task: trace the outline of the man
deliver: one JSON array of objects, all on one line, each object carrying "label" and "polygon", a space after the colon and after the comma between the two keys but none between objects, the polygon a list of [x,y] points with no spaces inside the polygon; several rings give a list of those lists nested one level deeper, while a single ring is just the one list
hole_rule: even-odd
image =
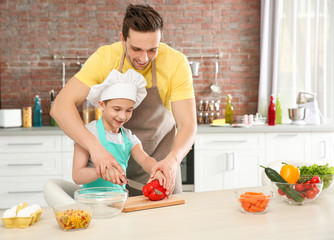
[{"label": "man", "polygon": [[[180,173],[180,163],[191,147],[194,141],[196,132],[196,115],[195,102],[190,68],[186,57],[181,53],[160,42],[163,28],[163,21],[158,12],[148,5],[134,5],[130,4],[127,8],[122,30],[120,34],[121,42],[99,48],[95,53],[91,55],[82,68],[66,85],[57,96],[51,110],[51,115],[66,134],[88,151],[99,175],[104,179],[117,184],[127,183],[124,171],[109,152],[103,148],[98,139],[86,129],[80,117],[77,107],[83,103],[89,92],[91,86],[102,82],[113,68],[125,73],[130,68],[142,74],[147,82],[147,96],[141,104],[133,113],[131,120],[124,125],[132,131],[142,142],[144,150],[152,157],[159,161],[151,170],[151,177],[158,169],[164,172],[167,179],[167,196],[173,191],[175,183],[174,193],[182,193],[182,183]],[[145,183],[149,178],[134,161],[130,159],[126,177]],[[141,193],[130,188],[130,195],[137,195]]]}]

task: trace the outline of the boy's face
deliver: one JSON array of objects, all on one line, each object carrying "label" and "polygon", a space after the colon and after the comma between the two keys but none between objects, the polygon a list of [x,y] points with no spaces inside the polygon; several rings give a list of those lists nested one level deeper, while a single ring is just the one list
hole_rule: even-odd
[{"label": "boy's face", "polygon": [[126,41],[124,39],[122,33],[121,34],[122,43],[124,48],[126,52],[126,57],[133,67],[138,70],[144,70],[157,55],[160,41],[161,37],[161,32],[160,30],[153,32],[139,32],[129,29],[129,35]]},{"label": "boy's face", "polygon": [[99,105],[103,113],[103,121],[105,129],[114,133],[118,132],[121,127],[131,118],[135,103],[134,101],[127,99],[112,99],[105,102],[101,101],[99,101]]}]

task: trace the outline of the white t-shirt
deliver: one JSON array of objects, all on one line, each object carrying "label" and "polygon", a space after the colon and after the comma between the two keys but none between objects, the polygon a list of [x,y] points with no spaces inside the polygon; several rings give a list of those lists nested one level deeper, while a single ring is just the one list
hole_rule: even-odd
[{"label": "white t-shirt", "polygon": [[[117,133],[113,133],[105,130],[106,138],[106,140],[117,144],[124,144],[123,136],[122,136],[121,132]],[[137,135],[132,134],[131,130],[122,127],[122,129],[125,134],[128,138],[132,145],[131,149],[136,145],[141,143],[141,141],[135,136]],[[88,130],[95,136],[99,139],[99,137],[97,127],[97,121],[95,120],[85,125]],[[90,167],[95,167],[95,166],[91,160],[90,156],[89,155],[89,160],[87,166]]]}]

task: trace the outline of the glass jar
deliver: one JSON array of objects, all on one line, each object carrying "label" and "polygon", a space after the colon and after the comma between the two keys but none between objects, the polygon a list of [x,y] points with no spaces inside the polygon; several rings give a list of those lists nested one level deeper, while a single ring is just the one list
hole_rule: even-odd
[{"label": "glass jar", "polygon": [[32,126],[32,107],[30,106],[26,107],[25,106],[22,110],[22,115],[23,119],[22,120],[24,129],[25,128],[31,128]]},{"label": "glass jar", "polygon": [[209,114],[207,111],[204,115],[204,123],[207,124],[209,123]]},{"label": "glass jar", "polygon": [[203,104],[204,104],[203,100],[200,100],[198,104],[198,111],[203,111]]},{"label": "glass jar", "polygon": [[93,106],[87,101],[86,101],[83,106],[83,113],[82,111],[83,116],[83,120],[84,124],[88,124],[89,123],[95,119],[95,110]]},{"label": "glass jar", "polygon": [[197,114],[197,120],[198,124],[203,124],[203,114],[204,113],[200,112]]},{"label": "glass jar", "polygon": [[213,123],[214,118],[215,114],[216,113],[212,112],[209,114],[209,122],[210,124]]},{"label": "glass jar", "polygon": [[214,111],[214,109],[215,101],[213,100],[212,99],[209,103],[209,111]]},{"label": "glass jar", "polygon": [[209,107],[209,100],[206,100],[204,103],[204,109],[202,110],[207,111],[208,111]]}]

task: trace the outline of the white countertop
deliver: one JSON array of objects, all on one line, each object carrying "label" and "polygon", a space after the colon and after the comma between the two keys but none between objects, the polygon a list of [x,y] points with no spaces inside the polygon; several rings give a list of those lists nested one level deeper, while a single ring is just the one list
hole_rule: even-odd
[{"label": "white countertop", "polygon": [[[282,124],[273,126],[263,125],[251,126],[246,128],[242,127],[238,127],[227,126],[229,127],[212,126],[203,124],[198,126],[197,133],[240,133],[273,132],[334,132],[334,124],[320,125],[300,125]],[[0,136],[7,136],[30,135],[62,135],[65,133],[59,127],[43,126],[44,127],[21,128],[0,128]]]},{"label": "white countertop", "polygon": [[60,127],[42,126],[44,127],[39,127],[25,128],[21,127],[13,128],[0,128],[0,136],[19,136],[25,135],[29,136],[34,135],[64,135],[64,133]]},{"label": "white countertop", "polygon": [[229,190],[195,193],[187,193],[178,195],[186,200],[186,204],[120,214],[112,219],[93,219],[88,229],[69,232],[65,232],[58,227],[51,208],[45,208],[40,221],[25,229],[6,229],[0,223],[0,238],[7,240],[21,239],[28,240],[46,239],[50,240],[69,239],[73,240],[94,239],[115,239],[120,240],[125,239],[148,240],[167,239],[165,240],[190,239],[200,240],[223,239],[231,240],[236,239],[258,240],[263,239],[280,240],[284,239],[305,240],[315,240],[334,239],[334,188],[324,192],[314,201],[301,206],[288,205],[274,198],[267,213],[260,215],[249,215],[240,212],[233,190]]},{"label": "white countertop", "polygon": [[318,125],[303,125],[281,124],[273,126],[263,125],[256,125],[248,127],[243,127],[221,126],[212,126],[208,124],[204,124],[202,125],[198,125],[197,129],[197,133],[240,133],[273,132],[329,132],[334,132],[334,124]]}]

